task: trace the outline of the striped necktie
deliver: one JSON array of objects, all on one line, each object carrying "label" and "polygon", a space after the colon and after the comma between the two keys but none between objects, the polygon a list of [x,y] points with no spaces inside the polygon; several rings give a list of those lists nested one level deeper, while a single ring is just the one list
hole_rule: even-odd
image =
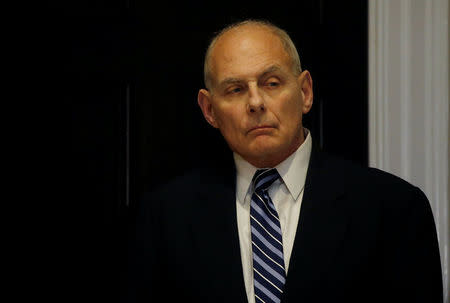
[{"label": "striped necktie", "polygon": [[276,169],[261,169],[256,172],[252,180],[253,188],[253,192],[251,200],[250,218],[253,259],[254,288],[255,294],[255,301],[267,303],[272,302],[280,302],[286,278],[286,273],[284,263],[282,239],[282,234],[278,214],[271,199],[268,194],[268,188],[280,177]]}]

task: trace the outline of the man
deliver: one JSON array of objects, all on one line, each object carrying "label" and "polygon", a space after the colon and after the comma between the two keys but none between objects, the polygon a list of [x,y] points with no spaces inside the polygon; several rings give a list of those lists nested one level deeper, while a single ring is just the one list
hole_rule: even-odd
[{"label": "man", "polygon": [[302,71],[298,54],[289,36],[282,30],[267,22],[249,20],[226,27],[211,42],[205,57],[205,89],[199,90],[198,103],[208,123],[219,129],[233,153],[231,165],[211,165],[180,177],[147,196],[140,204],[135,242],[131,256],[129,301],[148,302],[283,302],[442,302],[442,282],[437,238],[432,213],[427,199],[419,189],[398,178],[375,169],[363,168],[323,154],[313,147],[311,132],[302,127],[302,116],[310,111],[313,101],[312,80],[308,71]]}]

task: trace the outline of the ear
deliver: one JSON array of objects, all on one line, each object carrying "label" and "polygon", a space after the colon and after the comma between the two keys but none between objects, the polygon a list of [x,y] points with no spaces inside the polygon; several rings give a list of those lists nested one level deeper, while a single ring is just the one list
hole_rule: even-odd
[{"label": "ear", "polygon": [[302,110],[303,114],[305,114],[309,112],[312,107],[313,103],[313,88],[312,79],[310,74],[309,71],[305,70],[300,74],[298,79],[300,84],[302,93],[303,101],[303,106]]},{"label": "ear", "polygon": [[212,107],[211,99],[211,95],[209,91],[205,89],[200,89],[198,95],[198,104],[202,111],[203,115],[208,123],[214,127],[214,128],[218,128],[218,126],[217,122],[215,118],[214,111]]}]

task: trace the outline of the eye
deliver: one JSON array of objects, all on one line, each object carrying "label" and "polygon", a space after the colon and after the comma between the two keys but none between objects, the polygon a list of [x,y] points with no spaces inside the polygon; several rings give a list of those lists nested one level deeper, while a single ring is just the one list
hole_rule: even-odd
[{"label": "eye", "polygon": [[266,78],[263,83],[264,83],[264,86],[270,89],[276,88],[281,85],[281,81],[280,81],[279,77],[275,76],[270,76]]},{"label": "eye", "polygon": [[241,92],[242,90],[242,88],[240,87],[235,87],[228,90],[229,95],[230,94],[237,94]]},{"label": "eye", "polygon": [[274,88],[279,86],[280,84],[279,82],[274,80],[271,80],[266,82],[266,86],[271,87],[269,88]]}]

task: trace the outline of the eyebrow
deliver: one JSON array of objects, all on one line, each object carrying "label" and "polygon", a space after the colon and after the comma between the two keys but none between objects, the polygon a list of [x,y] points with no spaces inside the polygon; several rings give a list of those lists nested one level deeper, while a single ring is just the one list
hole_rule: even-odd
[{"label": "eyebrow", "polygon": [[[242,79],[238,78],[228,77],[219,83],[219,87],[223,87],[230,84],[234,84],[241,83],[242,81]],[[272,65],[263,71],[258,77],[259,78],[266,76],[268,74],[281,70],[280,66],[276,65]]]}]

